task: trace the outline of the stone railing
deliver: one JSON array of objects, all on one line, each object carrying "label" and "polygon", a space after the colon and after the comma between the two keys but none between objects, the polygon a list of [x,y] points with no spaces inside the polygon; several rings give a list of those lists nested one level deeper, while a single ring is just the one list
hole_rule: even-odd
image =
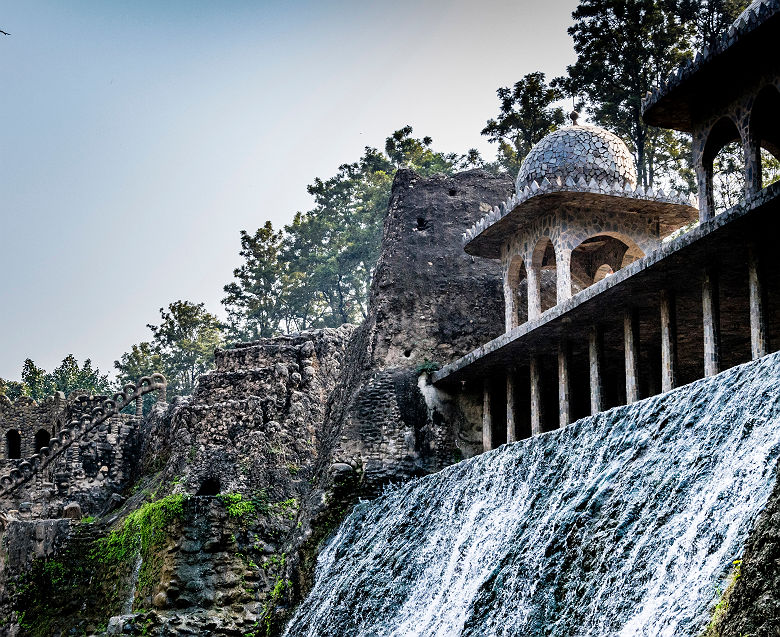
[{"label": "stone railing", "polygon": [[567,192],[599,194],[645,201],[661,202],[671,204],[698,207],[698,199],[694,196],[690,197],[675,190],[667,192],[660,188],[655,191],[651,186],[646,189],[640,184],[635,186],[629,183],[623,184],[618,181],[609,184],[606,180],[596,181],[595,177],[588,181],[581,174],[577,180],[570,176],[563,179],[556,177],[551,180],[546,177],[542,180],[541,184],[534,180],[530,185],[523,188],[486,214],[462,235],[462,241],[465,246],[486,229],[504,217],[522,203],[534,197],[552,193]]},{"label": "stone railing", "polygon": [[116,393],[110,398],[104,400],[88,414],[83,414],[77,419],[72,420],[60,431],[56,437],[51,439],[48,446],[42,448],[30,458],[20,460],[15,468],[0,478],[0,498],[7,497],[32,478],[35,474],[48,466],[74,443],[91,432],[97,427],[127,407],[133,404],[144,395],[155,391],[159,392],[164,401],[167,382],[162,374],[157,373],[140,379],[137,384],[126,384],[120,392]]}]

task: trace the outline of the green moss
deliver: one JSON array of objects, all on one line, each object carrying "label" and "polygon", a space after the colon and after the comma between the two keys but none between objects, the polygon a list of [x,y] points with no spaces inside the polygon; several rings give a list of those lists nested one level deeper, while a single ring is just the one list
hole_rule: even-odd
[{"label": "green moss", "polygon": [[140,597],[150,594],[154,586],[159,580],[162,563],[161,551],[169,535],[168,527],[181,516],[186,495],[180,494],[173,494],[156,501],[146,503],[126,517],[120,527],[111,531],[108,536],[97,541],[93,556],[102,564],[109,565],[134,561],[136,556],[140,554],[142,561],[137,588]]},{"label": "green moss", "polygon": [[221,494],[218,496],[226,508],[229,516],[233,518],[241,518],[248,514],[255,513],[255,504],[250,500],[245,500],[240,493],[228,493],[226,494]]},{"label": "green moss", "polygon": [[419,363],[415,368],[415,374],[419,376],[419,375],[424,374],[431,374],[436,371],[440,370],[440,364],[425,358],[423,362]]}]

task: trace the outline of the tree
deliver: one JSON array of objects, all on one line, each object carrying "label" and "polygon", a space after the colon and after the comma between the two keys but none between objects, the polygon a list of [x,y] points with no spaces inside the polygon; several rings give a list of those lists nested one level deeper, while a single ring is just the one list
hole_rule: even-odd
[{"label": "tree", "polygon": [[53,385],[45,370],[36,366],[33,360],[28,358],[24,362],[21,374],[21,380],[26,389],[24,394],[36,400],[40,400],[54,393]]},{"label": "tree", "polygon": [[748,5],[750,0],[683,0],[680,7],[680,11],[684,24],[689,26],[692,45],[697,49],[713,46],[739,15]]},{"label": "tree", "polygon": [[639,181],[646,187],[653,184],[655,177],[655,162],[649,143],[650,132],[641,117],[641,98],[689,54],[686,37],[687,31],[680,18],[680,7],[672,0],[582,0],[573,14],[575,24],[567,30],[573,38],[577,61],[567,69],[569,77],[565,82],[568,91],[573,95],[584,94],[587,98],[590,112],[595,120],[627,141],[635,157]]},{"label": "tree", "polygon": [[62,360],[62,363],[47,377],[54,391],[63,391],[66,396],[76,390],[85,390],[92,394],[108,394],[111,390],[111,385],[107,374],[101,374],[99,369],[92,367],[91,359],[86,359],[81,367],[74,355],[70,354]]},{"label": "tree", "polygon": [[646,126],[641,117],[641,99],[652,86],[660,83],[670,71],[692,55],[692,49],[713,43],[734,18],[747,4],[747,0],[582,0],[573,14],[575,24],[567,30],[573,38],[577,61],[568,68],[568,77],[563,83],[569,95],[585,95],[593,119],[627,141],[636,161],[639,180],[645,187],[663,182],[676,188],[693,191],[696,187],[690,173],[690,139],[686,136]]},{"label": "tree", "polygon": [[500,113],[496,119],[489,119],[481,134],[488,137],[490,142],[498,144],[498,161],[500,166],[512,174],[516,174],[524,158],[535,144],[563,123],[565,119],[563,108],[552,105],[564,97],[563,91],[556,80],[547,85],[545,73],[535,72],[526,75],[511,87],[503,87],[496,90],[500,103]]},{"label": "tree", "polygon": [[173,394],[188,395],[192,393],[198,376],[212,367],[214,359],[214,351],[222,342],[221,326],[217,318],[206,310],[203,303],[196,304],[188,301],[179,300],[169,304],[167,309],[160,308],[161,321],[160,325],[147,325],[152,332],[151,351],[159,357],[163,373]]},{"label": "tree", "polygon": [[379,251],[383,223],[396,170],[406,166],[425,176],[483,164],[479,153],[473,150],[464,156],[435,152],[430,137],[414,138],[412,126],[406,126],[387,136],[384,153],[368,146],[358,161],[340,166],[336,175],[328,179],[316,178],[307,188],[314,199],[313,209],[296,214],[292,222],[279,233],[268,222],[253,235],[242,230],[241,247],[242,265],[234,271],[235,280],[225,286],[226,297],[222,301],[228,313],[229,337],[241,339],[252,339],[285,331],[337,326],[347,322],[361,322],[366,315],[370,282]]},{"label": "tree", "polygon": [[267,221],[264,226],[251,235],[242,230],[240,255],[244,260],[243,264],[232,272],[236,280],[224,286],[224,290],[227,295],[222,301],[228,313],[228,336],[238,340],[252,340],[273,335],[278,325],[283,319],[282,309],[284,302],[284,281],[283,265],[279,257],[282,249],[283,232],[274,230],[271,222]]}]

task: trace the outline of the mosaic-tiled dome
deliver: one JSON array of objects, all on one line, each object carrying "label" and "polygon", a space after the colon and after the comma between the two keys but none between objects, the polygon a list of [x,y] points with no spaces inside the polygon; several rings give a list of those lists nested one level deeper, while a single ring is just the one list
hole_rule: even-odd
[{"label": "mosaic-tiled dome", "polygon": [[624,142],[614,134],[600,127],[588,125],[574,125],[561,128],[549,134],[536,144],[523,161],[517,177],[516,186],[517,193],[534,181],[540,184],[545,177],[551,181],[557,177],[564,181],[570,176],[576,183],[582,175],[588,183],[592,178],[599,182],[605,181],[610,185],[617,182],[623,187],[627,184],[636,186],[636,169],[632,156]]}]

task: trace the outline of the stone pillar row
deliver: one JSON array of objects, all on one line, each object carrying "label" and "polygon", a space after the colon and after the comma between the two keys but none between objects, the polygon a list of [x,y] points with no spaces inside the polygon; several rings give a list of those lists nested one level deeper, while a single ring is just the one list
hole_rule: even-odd
[{"label": "stone pillar row", "polygon": [[[718,271],[715,265],[705,268],[702,278],[702,308],[704,352],[704,377],[713,376],[721,371],[721,344]],[[762,271],[757,248],[751,245],[748,252],[747,272],[748,276],[751,355],[754,360],[766,355],[770,352]],[[661,347],[661,392],[668,392],[678,385],[677,320],[676,297],[673,291],[663,288],[660,293],[659,309]],[[630,404],[639,400],[639,323],[636,311],[630,308],[624,311],[623,320],[626,404]],[[594,415],[604,410],[603,347],[603,333],[597,325],[592,325],[588,333],[589,381],[590,389],[590,413]],[[570,370],[570,345],[562,338],[557,347],[557,374],[558,378],[559,426],[563,427],[571,423]],[[531,434],[536,435],[542,432],[542,391],[541,362],[538,354],[529,357]],[[507,442],[518,440],[517,426],[518,416],[515,412],[516,395],[519,390],[513,369],[506,375],[507,419]],[[483,441],[486,450],[493,447],[490,385],[486,379],[484,386],[483,409]],[[528,271],[529,291],[529,319],[541,315],[538,271],[530,267]]]}]

